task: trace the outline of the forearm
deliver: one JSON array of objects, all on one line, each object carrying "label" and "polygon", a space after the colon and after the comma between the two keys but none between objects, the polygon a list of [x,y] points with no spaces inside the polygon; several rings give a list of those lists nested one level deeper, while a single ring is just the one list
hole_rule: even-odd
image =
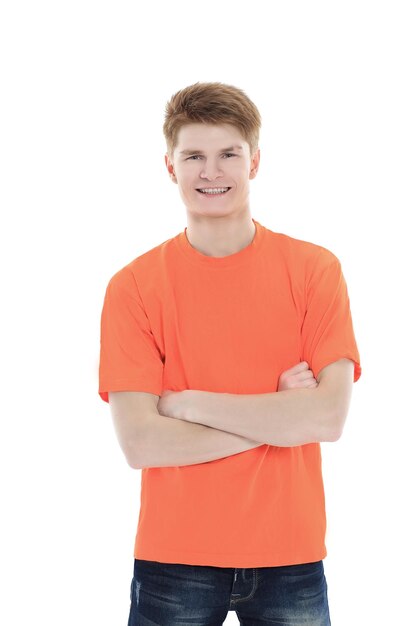
[{"label": "forearm", "polygon": [[330,426],[333,419],[334,409],[330,396],[322,391],[319,386],[313,389],[300,389],[262,394],[239,394],[217,393],[195,390],[187,390],[186,410],[182,418],[194,423],[206,425],[261,442],[276,446],[287,447],[322,441],[334,441]]},{"label": "forearm", "polygon": [[264,444],[245,437],[208,426],[170,418],[156,414],[149,417],[148,423],[142,441],[138,443],[138,468],[182,466],[198,464],[230,456],[259,446]]}]

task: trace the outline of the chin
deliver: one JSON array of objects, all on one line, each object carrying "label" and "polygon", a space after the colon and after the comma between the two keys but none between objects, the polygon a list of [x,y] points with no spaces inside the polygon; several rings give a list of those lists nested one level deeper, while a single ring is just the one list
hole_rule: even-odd
[{"label": "chin", "polygon": [[209,216],[216,217],[225,217],[229,216],[233,214],[233,208],[215,207],[210,208],[212,209],[206,208],[206,209],[199,207],[193,207],[188,211],[191,213],[197,215],[211,217]]}]

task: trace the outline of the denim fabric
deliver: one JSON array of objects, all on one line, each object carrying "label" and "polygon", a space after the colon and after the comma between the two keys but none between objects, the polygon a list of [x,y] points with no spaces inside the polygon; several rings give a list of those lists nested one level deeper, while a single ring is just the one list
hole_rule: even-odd
[{"label": "denim fabric", "polygon": [[285,566],[253,568],[228,568],[182,564],[176,564],[134,559],[134,573],[131,583],[129,626],[222,626],[229,611],[235,611],[242,626],[284,625],[289,626],[331,626],[323,561]]}]

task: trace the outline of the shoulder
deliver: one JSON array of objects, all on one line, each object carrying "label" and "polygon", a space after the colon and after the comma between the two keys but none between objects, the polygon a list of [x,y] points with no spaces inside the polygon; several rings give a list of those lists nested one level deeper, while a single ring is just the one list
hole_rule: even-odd
[{"label": "shoulder", "polygon": [[280,249],[288,264],[294,270],[302,271],[306,277],[310,276],[315,273],[320,272],[333,265],[337,266],[340,262],[335,253],[323,245],[291,236],[287,234],[270,231],[270,240]]},{"label": "shoulder", "polygon": [[126,290],[138,291],[140,285],[151,283],[157,276],[164,264],[167,256],[173,245],[174,237],[169,239],[142,253],[124,265],[112,275],[109,281],[109,286]]}]

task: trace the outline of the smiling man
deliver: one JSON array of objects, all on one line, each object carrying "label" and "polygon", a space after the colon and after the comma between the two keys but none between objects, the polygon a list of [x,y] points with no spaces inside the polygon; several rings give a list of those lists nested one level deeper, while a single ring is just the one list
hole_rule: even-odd
[{"label": "smiling man", "polygon": [[256,177],[260,159],[260,148],[251,156],[249,143],[243,141],[239,130],[231,124],[216,125],[204,123],[194,123],[180,127],[177,138],[178,145],[171,155],[166,154],[165,159],[168,171],[173,181],[178,184],[180,195],[187,209],[188,225],[186,231],[188,240],[195,249],[210,257],[220,257],[232,254],[247,246],[253,240],[256,228],[251,216],[249,205],[250,180]]},{"label": "smiling man", "polygon": [[283,623],[329,626],[330,618],[324,569],[326,521],[320,442],[336,442],[342,434],[349,407],[353,383],[361,376],[361,366],[353,329],[348,292],[339,259],[323,246],[270,230],[252,217],[250,206],[250,181],[256,177],[260,162],[259,135],[261,120],[257,107],[240,88],[220,83],[197,83],[175,93],[167,104],[163,129],[167,145],[165,163],[169,177],[177,186],[186,210],[187,225],[182,232],[137,257],[111,277],[106,290],[101,319],[99,394],[109,404],[118,440],[130,466],[142,470],[141,504],[134,549],[134,569],[131,584],[129,626],[144,624],[164,626],[183,623],[205,626],[223,624],[229,610],[236,611],[241,625]]}]

